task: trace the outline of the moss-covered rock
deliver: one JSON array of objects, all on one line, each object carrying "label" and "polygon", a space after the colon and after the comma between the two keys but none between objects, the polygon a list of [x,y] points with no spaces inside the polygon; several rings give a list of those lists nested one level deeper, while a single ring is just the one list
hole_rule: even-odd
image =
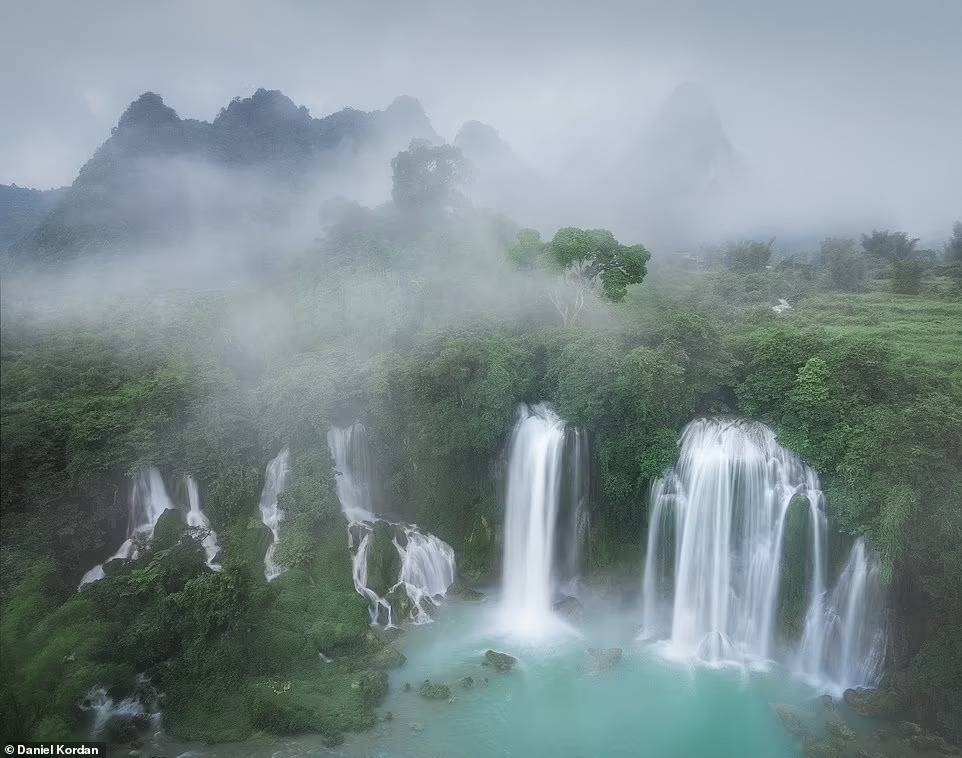
[{"label": "moss-covered rock", "polygon": [[810,731],[798,709],[786,704],[776,704],[771,707],[778,720],[783,728],[788,734],[797,739],[801,739],[807,737]]},{"label": "moss-covered rock", "polygon": [[881,719],[894,719],[903,711],[904,699],[899,693],[889,690],[862,690],[848,689],[843,694],[843,699],[847,706],[857,713],[864,716]]},{"label": "moss-covered rock", "polygon": [[452,695],[452,691],[449,685],[442,683],[433,683],[429,680],[425,680],[419,688],[419,692],[422,697],[433,700],[446,700],[450,699]]},{"label": "moss-covered rock", "polygon": [[518,660],[508,654],[488,649],[485,654],[481,665],[491,666],[500,672],[509,672],[513,670]]},{"label": "moss-covered rock", "polygon": [[370,708],[380,705],[387,695],[389,688],[388,675],[382,671],[367,670],[357,674],[351,684],[352,689],[357,690],[360,694],[364,703]]},{"label": "moss-covered rock", "polygon": [[370,659],[369,662],[372,668],[378,670],[386,670],[396,668],[402,665],[406,662],[406,658],[397,648],[392,645],[386,645],[375,653]]},{"label": "moss-covered rock", "polygon": [[391,589],[385,597],[391,608],[392,621],[396,624],[406,621],[410,618],[413,605],[403,584],[399,584]]},{"label": "moss-covered rock", "polygon": [[168,508],[160,516],[154,527],[151,546],[155,550],[162,550],[170,548],[180,540],[187,528],[185,512],[177,508]]},{"label": "moss-covered rock", "polygon": [[367,557],[368,579],[368,587],[380,596],[385,596],[391,588],[397,583],[400,571],[400,558],[396,547],[393,543],[394,527],[385,521],[376,521],[373,528],[372,543],[369,548]]}]

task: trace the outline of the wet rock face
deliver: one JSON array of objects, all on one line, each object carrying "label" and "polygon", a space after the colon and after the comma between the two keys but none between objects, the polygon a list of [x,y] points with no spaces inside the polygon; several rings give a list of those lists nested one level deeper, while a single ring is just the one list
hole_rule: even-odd
[{"label": "wet rock face", "polygon": [[452,696],[451,688],[447,684],[441,683],[433,683],[429,680],[425,680],[420,687],[419,692],[422,697],[433,700],[449,700]]},{"label": "wet rock face", "polygon": [[482,592],[466,585],[460,580],[456,580],[447,588],[446,595],[450,597],[458,597],[463,600],[471,602],[479,602],[485,599],[486,595]]},{"label": "wet rock face", "polygon": [[583,615],[583,607],[578,599],[570,596],[564,596],[553,604],[553,609],[556,614],[569,621],[575,622],[580,620]]},{"label": "wet rock face", "polygon": [[487,650],[481,664],[493,667],[500,672],[511,672],[517,662],[517,659],[507,654],[491,650]]}]

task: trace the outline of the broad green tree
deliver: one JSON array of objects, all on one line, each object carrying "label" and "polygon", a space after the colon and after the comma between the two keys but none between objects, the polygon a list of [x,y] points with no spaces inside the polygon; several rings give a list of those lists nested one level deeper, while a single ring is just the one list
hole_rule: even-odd
[{"label": "broad green tree", "polygon": [[518,233],[518,243],[508,254],[518,266],[530,268],[537,262],[558,274],[547,295],[566,325],[577,319],[585,304],[586,296],[593,293],[611,302],[619,302],[625,298],[628,285],[640,283],[646,274],[650,253],[643,245],[621,245],[610,231],[602,229],[585,230],[573,227],[566,227],[559,230],[546,245],[535,230],[525,229]]},{"label": "broad green tree", "polygon": [[459,187],[473,178],[475,172],[472,164],[465,158],[460,149],[452,145],[432,145],[428,140],[414,139],[407,150],[399,153],[392,159],[393,182],[392,197],[398,207],[405,210],[425,210],[439,208],[457,199]]},{"label": "broad green tree", "polygon": [[914,256],[916,245],[920,242],[918,238],[908,239],[906,232],[897,232],[873,230],[871,235],[863,234],[861,240],[862,247],[870,255],[887,261],[906,260]]},{"label": "broad green tree", "polygon": [[830,289],[846,292],[854,292],[862,290],[867,271],[867,262],[864,256],[858,252],[852,239],[831,237],[821,241],[821,264],[827,274]]}]

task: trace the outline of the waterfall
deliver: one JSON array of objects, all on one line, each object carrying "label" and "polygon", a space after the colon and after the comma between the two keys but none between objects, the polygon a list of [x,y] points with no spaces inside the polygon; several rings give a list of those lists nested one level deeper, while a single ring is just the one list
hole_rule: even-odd
[{"label": "waterfall", "polygon": [[399,575],[399,584],[403,585],[411,603],[412,620],[416,622],[424,622],[430,619],[425,609],[426,601],[433,602],[433,598],[444,595],[456,576],[455,552],[449,545],[432,534],[420,532],[415,526],[395,525],[401,528],[406,544],[402,547],[397,536],[392,540],[401,560]]},{"label": "waterfall", "polygon": [[341,508],[349,523],[371,521],[375,520],[371,487],[372,473],[366,429],[359,421],[345,428],[332,427],[328,432],[327,441],[337,470],[336,489]]},{"label": "waterfall", "polygon": [[846,688],[876,685],[881,677],[886,651],[886,629],[884,617],[884,603],[878,559],[861,538],[852,545],[848,559],[830,596],[822,602],[813,602],[808,612],[799,655],[800,673],[818,687],[839,696]]},{"label": "waterfall", "polygon": [[201,509],[199,489],[196,481],[192,476],[186,475],[185,480],[189,506],[189,510],[186,517],[187,525],[202,530],[204,534],[202,541],[208,567],[218,571],[221,567],[217,559],[220,550],[217,540],[217,536],[211,527],[208,519]]},{"label": "waterfall", "polygon": [[[670,655],[716,664],[763,664],[773,660],[782,567],[806,578],[804,630],[796,650],[787,652],[798,673],[818,687],[839,694],[846,688],[877,683],[885,653],[884,606],[877,559],[860,539],[854,544],[847,563],[830,592],[825,566],[829,533],[823,497],[815,471],[776,443],[774,433],[766,426],[749,420],[713,418],[692,421],[682,432],[678,462],[652,484],[647,549],[643,587],[643,638],[664,639]],[[792,511],[808,525],[804,543],[799,555],[785,549],[786,517],[797,495],[807,512]]]},{"label": "waterfall", "polygon": [[[584,531],[587,523],[587,478],[585,474],[586,458],[581,434],[575,430],[571,436],[576,463],[569,478],[565,469],[566,423],[545,404],[533,406],[522,406],[510,441],[506,502],[503,572],[504,591],[503,608],[506,620],[513,631],[529,634],[542,632],[554,623],[552,606],[564,578],[570,581],[577,577],[579,530]],[[567,488],[574,502],[565,507],[565,481],[574,482]]]},{"label": "waterfall", "polygon": [[291,472],[289,461],[289,449],[285,447],[274,459],[270,461],[266,469],[264,483],[259,503],[259,510],[262,522],[270,529],[273,539],[265,555],[265,576],[269,582],[284,572],[282,568],[276,561],[275,556],[280,537],[279,528],[284,515],[278,505],[278,497],[289,484]]},{"label": "waterfall", "polygon": [[101,579],[105,576],[104,564],[116,559],[133,559],[138,557],[137,541],[144,539],[148,539],[152,536],[155,525],[165,510],[176,507],[169,497],[159,470],[155,466],[139,473],[134,479],[129,503],[128,516],[127,537],[118,550],[105,561],[86,572],[80,582],[78,589],[86,584]]},{"label": "waterfall", "polygon": [[[645,632],[649,637],[667,633],[672,653],[712,663],[762,661],[770,659],[781,565],[783,528],[789,503],[795,494],[806,495],[811,503],[818,504],[822,498],[816,473],[775,442],[774,433],[763,425],[744,420],[702,419],[691,422],[682,433],[679,462],[652,486],[649,536],[644,583]],[[667,588],[668,606],[663,602]]]},{"label": "waterfall", "polygon": [[[410,601],[409,620],[419,624],[430,621],[429,609],[437,599],[443,597],[457,575],[454,550],[442,540],[412,525],[380,519],[374,514],[373,486],[374,476],[365,427],[359,421],[347,427],[331,427],[327,437],[337,474],[336,489],[342,511],[348,522],[348,548],[352,550],[353,578],[356,591],[368,600],[372,623],[384,623],[391,627],[394,621],[391,603],[387,598],[402,590]],[[374,522],[382,522],[391,532],[391,542],[399,558],[399,571],[385,597],[381,597],[369,587],[368,559],[375,542]]]}]

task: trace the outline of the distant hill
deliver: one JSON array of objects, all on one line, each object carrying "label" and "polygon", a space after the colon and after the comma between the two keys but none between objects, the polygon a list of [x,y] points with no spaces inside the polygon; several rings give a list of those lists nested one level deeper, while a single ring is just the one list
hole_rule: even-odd
[{"label": "distant hill", "polygon": [[157,94],[146,92],[129,106],[107,140],[81,170],[76,180],[48,203],[26,199],[19,201],[18,222],[4,226],[4,233],[17,240],[10,247],[11,255],[37,260],[54,260],[104,248],[119,248],[126,244],[181,242],[200,230],[281,224],[288,219],[294,195],[304,198],[337,172],[355,174],[374,165],[388,177],[390,158],[417,137],[440,142],[418,100],[401,96],[382,111],[364,112],[348,108],[317,120],[279,91],[260,89],[247,99],[235,98],[211,123],[180,118]]},{"label": "distant hill", "polygon": [[41,190],[22,188],[15,185],[0,185],[0,250],[27,234],[37,226],[46,213],[50,211],[65,194],[66,189]]},{"label": "distant hill", "polygon": [[728,138],[719,115],[707,92],[696,84],[686,83],[677,87],[666,101],[651,123],[621,157],[604,182],[618,193],[610,200],[614,215],[635,220],[638,232],[654,243],[692,244],[702,231],[710,235],[720,211],[730,200],[733,193],[740,192],[748,173]]},{"label": "distant hill", "polygon": [[468,192],[477,200],[484,205],[507,214],[529,225],[538,223],[544,219],[552,203],[548,183],[545,178],[523,160],[492,126],[478,121],[468,121],[463,124],[453,143],[478,168],[478,177]]}]

